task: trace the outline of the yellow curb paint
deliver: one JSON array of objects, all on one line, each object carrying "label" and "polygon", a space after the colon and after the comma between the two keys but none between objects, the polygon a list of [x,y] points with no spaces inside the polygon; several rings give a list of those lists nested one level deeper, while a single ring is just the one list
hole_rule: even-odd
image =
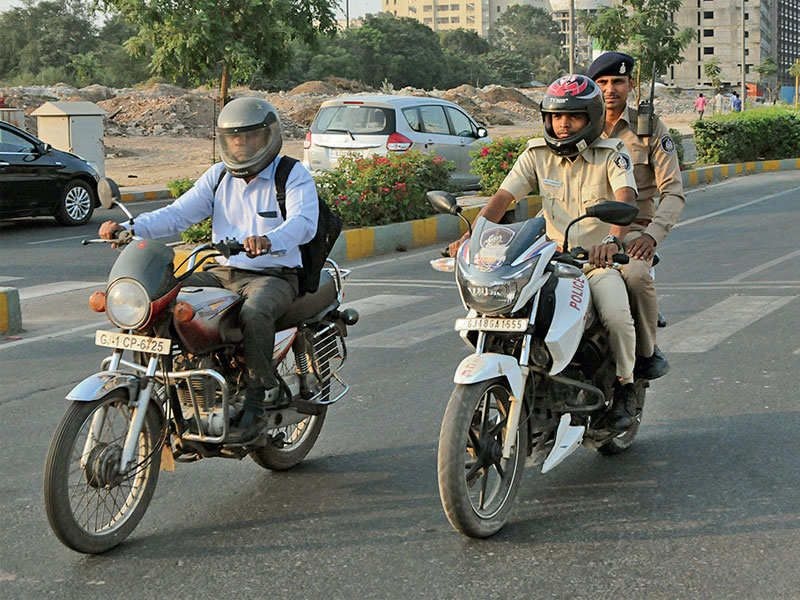
[{"label": "yellow curb paint", "polygon": [[780,161],[776,160],[768,160],[763,162],[762,169],[764,171],[776,171],[780,170]]},{"label": "yellow curb paint", "polygon": [[713,169],[711,168],[706,168],[702,170],[704,175],[705,181],[706,183],[710,183],[714,181],[714,176]]},{"label": "yellow curb paint", "polygon": [[795,167],[796,169],[800,169],[800,158],[797,158],[795,162]]},{"label": "yellow curb paint", "polygon": [[0,334],[7,333],[9,329],[9,316],[8,314],[9,310],[7,297],[5,293],[0,292]]},{"label": "yellow curb paint", "polygon": [[434,244],[437,240],[437,217],[431,217],[424,219],[411,221],[412,229],[412,244],[414,247]]},{"label": "yellow curb paint", "polygon": [[755,162],[749,161],[751,162],[745,162],[744,164],[745,172],[750,173],[754,172],[756,167],[756,166]]},{"label": "yellow curb paint", "polygon": [[[461,214],[472,224],[480,211],[482,207],[472,207],[463,210]],[[467,228],[465,224],[459,218],[459,230],[462,234],[466,232]]]},{"label": "yellow curb paint", "polygon": [[344,231],[346,246],[346,252],[347,258],[352,260],[372,256],[374,251],[375,233],[372,228],[361,228],[357,229]]},{"label": "yellow curb paint", "polygon": [[154,200],[158,199],[159,193],[160,192],[150,191],[146,191],[145,193],[144,191],[144,196],[145,200]]},{"label": "yellow curb paint", "polygon": [[695,170],[693,170],[688,172],[687,177],[688,181],[688,185],[693,186],[693,185],[697,185],[698,181],[698,172]]},{"label": "yellow curb paint", "polygon": [[735,167],[735,172],[737,175],[742,173],[744,169],[744,165],[741,163],[737,163],[733,166]]},{"label": "yellow curb paint", "polygon": [[721,177],[726,178],[730,176],[730,166],[728,165],[721,165],[720,169]]}]

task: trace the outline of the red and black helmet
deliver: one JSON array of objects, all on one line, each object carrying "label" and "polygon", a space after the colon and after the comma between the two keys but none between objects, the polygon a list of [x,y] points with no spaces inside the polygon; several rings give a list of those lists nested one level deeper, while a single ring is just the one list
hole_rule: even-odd
[{"label": "red and black helmet", "polygon": [[[540,106],[545,128],[545,140],[551,151],[558,155],[572,157],[577,155],[598,138],[603,131],[605,123],[605,106],[601,90],[593,80],[583,75],[572,74],[561,77],[549,85]],[[552,113],[581,113],[587,115],[588,123],[583,129],[567,138],[560,139],[556,137],[552,125]]]}]

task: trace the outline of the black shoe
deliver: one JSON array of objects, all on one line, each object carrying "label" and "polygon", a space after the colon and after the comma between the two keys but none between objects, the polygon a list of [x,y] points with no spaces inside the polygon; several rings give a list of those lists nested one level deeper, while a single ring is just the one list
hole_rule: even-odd
[{"label": "black shoe", "polygon": [[265,413],[264,407],[246,406],[238,421],[229,431],[224,441],[234,443],[245,443],[255,441],[263,434],[263,430]]},{"label": "black shoe", "polygon": [[624,432],[633,424],[636,416],[636,393],[634,383],[622,384],[618,382],[614,386],[614,395],[612,407],[607,413],[605,419],[605,425],[611,430],[617,432]]},{"label": "black shoe", "polygon": [[650,380],[656,379],[661,377],[668,373],[670,366],[665,356],[656,345],[653,354],[649,357],[637,357],[634,372],[635,378],[642,378]]}]

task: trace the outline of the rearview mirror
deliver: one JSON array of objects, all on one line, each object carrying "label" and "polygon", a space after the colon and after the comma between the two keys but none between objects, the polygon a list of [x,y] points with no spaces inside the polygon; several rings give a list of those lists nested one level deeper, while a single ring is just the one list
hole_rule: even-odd
[{"label": "rearview mirror", "polygon": [[103,177],[98,182],[97,186],[98,196],[101,204],[104,208],[109,209],[113,207],[116,203],[121,201],[121,197],[119,187],[112,179]]},{"label": "rearview mirror", "polygon": [[586,216],[597,218],[606,223],[622,226],[630,225],[635,219],[639,211],[638,207],[623,202],[615,201],[605,201],[592,206],[588,207],[586,211]]},{"label": "rearview mirror", "polygon": [[477,131],[478,137],[479,138],[483,138],[488,137],[488,132],[486,128],[482,127],[478,127]]},{"label": "rearview mirror", "polygon": [[460,212],[460,208],[457,203],[456,197],[452,194],[448,192],[437,190],[427,192],[426,196],[428,201],[432,206],[436,210],[440,213],[447,214],[456,215]]}]

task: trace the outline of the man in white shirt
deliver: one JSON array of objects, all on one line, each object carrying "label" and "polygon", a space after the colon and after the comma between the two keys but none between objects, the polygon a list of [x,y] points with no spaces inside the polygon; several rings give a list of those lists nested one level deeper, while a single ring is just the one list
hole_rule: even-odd
[{"label": "man in white shirt", "polygon": [[[176,234],[208,217],[212,217],[212,237],[214,241],[231,238],[241,241],[247,253],[218,259],[219,265],[190,277],[186,284],[223,287],[241,294],[245,298],[240,313],[247,369],[244,410],[232,437],[247,442],[257,435],[266,406],[280,406],[283,402],[272,362],[276,322],[287,310],[299,293],[297,270],[303,265],[299,246],[311,240],[316,232],[318,217],[318,199],[313,178],[301,164],[295,164],[286,180],[285,219],[276,199],[275,172],[281,159],[278,155],[282,145],[281,127],[277,112],[271,104],[260,98],[249,97],[233,100],[221,110],[218,120],[218,136],[222,161],[209,168],[192,188],[170,205],[155,211],[138,215],[134,225],[134,233],[143,238],[157,238]],[[110,240],[124,225],[107,220],[100,228],[100,237]]]}]

